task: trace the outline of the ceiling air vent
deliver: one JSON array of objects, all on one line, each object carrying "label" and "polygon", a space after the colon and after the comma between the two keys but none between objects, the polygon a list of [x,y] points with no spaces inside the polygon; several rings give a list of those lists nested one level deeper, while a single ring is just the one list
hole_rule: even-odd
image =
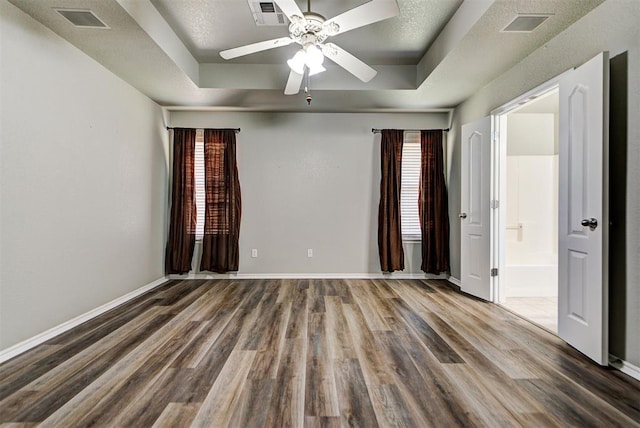
[{"label": "ceiling air vent", "polygon": [[101,20],[90,10],[72,9],[55,9],[58,13],[75,26],[81,28],[91,28],[108,29],[109,27]]},{"label": "ceiling air vent", "polygon": [[287,26],[289,22],[286,16],[278,6],[273,1],[262,1],[248,0],[248,3],[252,12],[255,23],[259,26]]},{"label": "ceiling air vent", "polygon": [[519,15],[506,26],[501,32],[531,32],[539,26],[552,15],[546,14],[523,14]]}]

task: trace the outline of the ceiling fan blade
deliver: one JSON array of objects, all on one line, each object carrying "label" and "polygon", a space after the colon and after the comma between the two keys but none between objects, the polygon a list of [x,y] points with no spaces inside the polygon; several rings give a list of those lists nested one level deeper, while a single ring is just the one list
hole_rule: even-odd
[{"label": "ceiling fan blade", "polygon": [[325,56],[348,71],[349,72],[365,83],[370,81],[378,72],[348,52],[333,43],[327,43],[322,46],[322,50]]},{"label": "ceiling fan blade", "polygon": [[371,1],[334,17],[324,23],[325,29],[333,23],[337,24],[339,28],[335,34],[340,34],[370,24],[393,17],[398,15],[400,11],[396,0],[371,0]]},{"label": "ceiling fan blade", "polygon": [[285,89],[284,94],[287,95],[294,95],[299,93],[300,87],[303,79],[303,75],[297,73],[292,70],[290,73]]},{"label": "ceiling fan blade", "polygon": [[283,12],[289,19],[289,20],[293,22],[292,16],[297,16],[304,19],[303,13],[297,4],[295,0],[273,0]]},{"label": "ceiling fan blade", "polygon": [[281,38],[260,42],[226,50],[220,52],[221,57],[224,59],[231,59],[246,55],[279,47],[286,46],[294,42],[289,36]]}]

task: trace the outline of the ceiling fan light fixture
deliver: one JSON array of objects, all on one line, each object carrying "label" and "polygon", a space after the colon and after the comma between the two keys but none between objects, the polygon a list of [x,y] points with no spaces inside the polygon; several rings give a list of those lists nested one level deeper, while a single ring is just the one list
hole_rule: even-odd
[{"label": "ceiling fan light fixture", "polygon": [[305,48],[306,55],[305,64],[310,68],[316,65],[322,65],[324,60],[324,56],[321,50],[315,45],[310,45]]},{"label": "ceiling fan light fixture", "polygon": [[299,74],[304,74],[304,70],[305,66],[309,68],[309,75],[312,75],[320,73],[327,70],[322,65],[324,61],[324,55],[320,49],[315,44],[308,44],[301,49],[290,59],[286,62],[292,70]]},{"label": "ceiling fan light fixture", "polygon": [[301,49],[293,57],[287,61],[287,63],[291,69],[295,72],[299,74],[304,74],[304,68],[306,60],[306,56],[305,52]]},{"label": "ceiling fan light fixture", "polygon": [[319,64],[317,64],[310,67],[309,68],[309,76],[313,76],[315,75],[323,72],[326,71],[326,68]]}]

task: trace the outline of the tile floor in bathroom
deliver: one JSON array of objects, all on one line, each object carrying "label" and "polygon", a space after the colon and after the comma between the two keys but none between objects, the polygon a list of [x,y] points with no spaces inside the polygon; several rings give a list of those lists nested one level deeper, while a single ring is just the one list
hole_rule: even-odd
[{"label": "tile floor in bathroom", "polygon": [[557,334],[557,297],[508,297],[501,305],[515,313]]}]

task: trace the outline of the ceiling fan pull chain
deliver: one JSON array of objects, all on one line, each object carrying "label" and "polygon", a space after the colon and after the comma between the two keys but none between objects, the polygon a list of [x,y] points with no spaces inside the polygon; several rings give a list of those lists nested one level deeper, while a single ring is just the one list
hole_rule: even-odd
[{"label": "ceiling fan pull chain", "polygon": [[305,72],[306,76],[306,80],[305,91],[307,104],[310,105],[312,100],[311,92],[310,87],[310,76],[308,68]]}]

